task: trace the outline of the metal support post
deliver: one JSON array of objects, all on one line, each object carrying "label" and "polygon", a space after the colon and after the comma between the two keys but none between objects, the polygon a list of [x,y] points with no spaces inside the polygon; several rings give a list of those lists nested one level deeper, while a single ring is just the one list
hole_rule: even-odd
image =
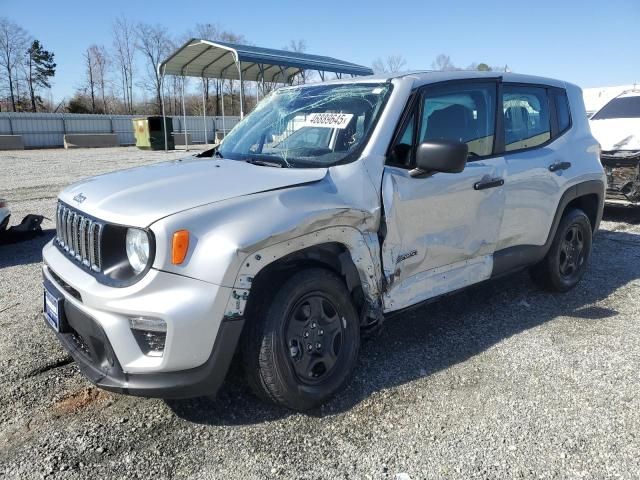
[{"label": "metal support post", "polygon": [[202,91],[203,111],[203,115],[204,137],[204,142],[205,146],[208,145],[207,136],[207,128],[206,107],[206,102],[205,91],[206,87],[205,82],[206,81],[204,77],[202,77],[203,87]]},{"label": "metal support post", "polygon": [[167,126],[165,108],[164,84],[165,73],[166,71],[166,65],[163,69],[161,76],[161,102],[163,121],[164,142],[165,144],[165,152],[168,152],[168,143]]},{"label": "metal support post", "polygon": [[183,126],[185,146],[186,151],[189,151],[188,138],[187,134],[186,121],[186,117],[185,96],[184,92],[185,88],[185,78],[183,75],[182,78],[181,99],[182,103],[183,121]]}]

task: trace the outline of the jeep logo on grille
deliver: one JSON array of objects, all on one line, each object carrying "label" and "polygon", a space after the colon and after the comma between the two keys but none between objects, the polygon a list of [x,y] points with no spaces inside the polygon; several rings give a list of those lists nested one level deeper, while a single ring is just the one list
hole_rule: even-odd
[{"label": "jeep logo on grille", "polygon": [[81,203],[85,201],[86,200],[86,196],[83,195],[83,193],[80,193],[74,197],[73,196],[73,200],[77,202],[77,203]]}]

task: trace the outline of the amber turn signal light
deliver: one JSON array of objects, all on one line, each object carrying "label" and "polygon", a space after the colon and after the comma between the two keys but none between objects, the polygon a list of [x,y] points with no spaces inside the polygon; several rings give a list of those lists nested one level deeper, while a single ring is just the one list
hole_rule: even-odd
[{"label": "amber turn signal light", "polygon": [[172,264],[177,265],[182,263],[185,259],[188,251],[189,245],[189,232],[186,230],[180,230],[173,233],[172,246]]}]

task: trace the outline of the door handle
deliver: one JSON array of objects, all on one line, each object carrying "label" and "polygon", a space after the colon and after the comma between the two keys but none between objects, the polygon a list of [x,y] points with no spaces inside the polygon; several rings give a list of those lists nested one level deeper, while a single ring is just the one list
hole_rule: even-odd
[{"label": "door handle", "polygon": [[561,170],[565,170],[569,169],[572,165],[571,162],[557,162],[552,164],[548,167],[549,171],[554,172]]},{"label": "door handle", "polygon": [[489,180],[478,182],[474,184],[474,189],[477,190],[481,190],[498,187],[504,185],[504,179],[500,178],[494,178]]}]

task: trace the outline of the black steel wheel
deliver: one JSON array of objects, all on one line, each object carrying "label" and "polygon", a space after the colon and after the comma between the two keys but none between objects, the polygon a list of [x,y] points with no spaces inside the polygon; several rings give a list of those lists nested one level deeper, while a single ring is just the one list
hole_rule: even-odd
[{"label": "black steel wheel", "polygon": [[333,302],[323,292],[317,291],[306,295],[297,302],[288,314],[286,319],[284,340],[289,350],[289,358],[294,371],[301,382],[312,385],[321,382],[331,374],[339,360],[345,333],[346,323]]},{"label": "black steel wheel", "polygon": [[580,281],[584,274],[591,254],[592,240],[592,227],[589,218],[582,210],[573,209],[565,213],[558,227],[553,241],[545,258],[538,264],[531,268],[531,276],[538,285],[550,291],[565,292],[573,288]]},{"label": "black steel wheel", "polygon": [[305,410],[316,407],[330,399],[347,381],[356,364],[360,342],[359,319],[346,286],[341,278],[331,271],[319,268],[312,268],[292,275],[275,293],[271,302],[267,301],[250,313],[243,343],[243,355],[249,384],[258,395],[275,403],[296,410]]},{"label": "black steel wheel", "polygon": [[564,234],[562,241],[560,243],[559,257],[558,261],[559,271],[562,276],[570,279],[584,265],[585,259],[585,235],[582,226],[576,222],[568,227]]}]

